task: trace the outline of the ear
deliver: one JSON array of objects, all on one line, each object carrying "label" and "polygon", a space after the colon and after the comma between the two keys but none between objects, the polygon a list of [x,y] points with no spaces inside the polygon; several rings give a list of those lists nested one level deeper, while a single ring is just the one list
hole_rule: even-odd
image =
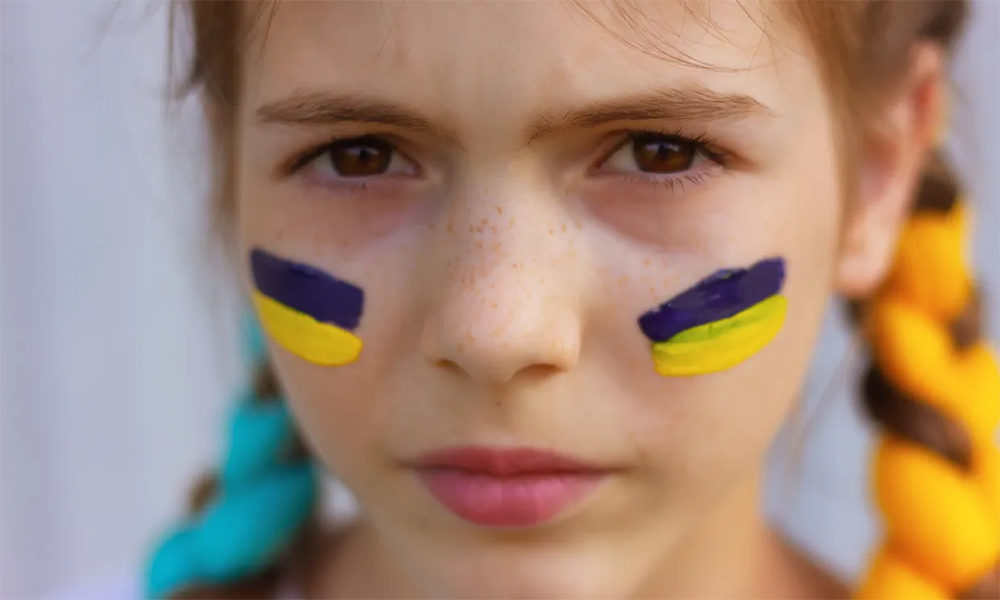
[{"label": "ear", "polygon": [[849,299],[862,299],[874,292],[891,267],[898,235],[912,208],[927,152],[937,143],[943,120],[945,87],[943,50],[940,45],[928,42],[918,44],[911,53],[910,71],[898,93],[890,102],[874,131],[863,143],[863,158],[858,163],[856,201],[849,209],[835,273],[835,286],[838,292]]}]

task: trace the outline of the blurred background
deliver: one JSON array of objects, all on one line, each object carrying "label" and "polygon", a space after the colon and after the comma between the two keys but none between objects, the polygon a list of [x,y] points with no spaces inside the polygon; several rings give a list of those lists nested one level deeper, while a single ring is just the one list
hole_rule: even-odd
[{"label": "blurred background", "polygon": [[[240,374],[236,345],[237,302],[224,267],[210,252],[203,199],[207,170],[202,151],[202,128],[193,102],[166,103],[168,50],[166,2],[0,1],[0,209],[0,560],[0,596],[13,599],[63,596],[76,585],[137,573],[148,543],[181,511],[184,495],[194,476],[216,462],[223,412]],[[778,440],[769,512],[822,560],[844,575],[855,572],[878,528],[867,511],[865,483],[869,438],[853,405],[852,388],[862,358],[852,348],[833,309],[804,404],[809,437],[798,468],[786,468],[787,440]],[[988,305],[991,339],[1000,339],[1000,45],[1000,3],[980,0],[957,60],[952,155],[967,179],[978,216],[975,255],[981,279],[992,293]]]}]

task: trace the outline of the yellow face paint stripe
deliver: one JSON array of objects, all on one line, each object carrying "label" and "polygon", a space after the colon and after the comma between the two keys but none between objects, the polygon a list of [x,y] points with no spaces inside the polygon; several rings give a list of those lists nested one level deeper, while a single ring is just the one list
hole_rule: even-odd
[{"label": "yellow face paint stripe", "polygon": [[363,345],[361,339],[350,332],[334,325],[320,322],[308,315],[290,308],[256,291],[253,294],[253,301],[264,330],[279,344],[294,354],[310,362],[325,366],[340,366],[352,363],[359,358]]},{"label": "yellow face paint stripe", "polygon": [[731,317],[686,330],[666,341],[653,344],[652,348],[654,365],[658,373],[664,376],[686,376],[712,373],[728,369],[746,360],[758,352],[774,339],[783,324],[787,308],[787,299],[777,294]]}]

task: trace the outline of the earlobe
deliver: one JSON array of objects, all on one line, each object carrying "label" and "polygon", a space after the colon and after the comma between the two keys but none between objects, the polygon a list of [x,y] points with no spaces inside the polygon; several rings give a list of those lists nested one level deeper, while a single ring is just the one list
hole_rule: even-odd
[{"label": "earlobe", "polygon": [[878,285],[884,278],[892,264],[896,239],[904,217],[900,217],[895,224],[885,218],[875,214],[859,214],[871,210],[863,206],[854,210],[855,214],[844,233],[835,274],[836,278],[835,284],[839,293],[848,299],[862,299],[873,293]]},{"label": "earlobe", "polygon": [[874,132],[862,143],[863,160],[858,161],[855,193],[851,199],[835,272],[835,287],[840,294],[850,299],[862,299],[872,294],[889,271],[894,257],[898,236],[913,206],[921,173],[928,153],[940,136],[945,84],[943,80],[943,54],[939,45],[927,43],[913,50],[911,73],[902,87],[902,94],[883,111],[884,117],[869,130]]}]

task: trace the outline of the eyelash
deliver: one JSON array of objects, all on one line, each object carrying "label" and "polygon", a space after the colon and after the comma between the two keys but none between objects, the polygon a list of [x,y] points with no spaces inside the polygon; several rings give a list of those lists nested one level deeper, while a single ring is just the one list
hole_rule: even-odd
[{"label": "eyelash", "polygon": [[[678,129],[670,130],[641,129],[626,131],[620,141],[607,152],[598,164],[602,165],[624,147],[646,137],[657,137],[670,142],[693,145],[697,157],[707,159],[713,163],[709,168],[694,172],[690,170],[675,174],[633,173],[617,173],[616,176],[623,177],[631,183],[658,189],[665,188],[672,193],[684,189],[685,185],[701,185],[715,169],[729,170],[731,155],[716,147],[712,140],[703,135],[686,135]],[[294,156],[283,164],[280,171],[283,176],[288,177],[295,175],[326,154],[345,142],[372,139],[388,144],[394,152],[399,152],[398,145],[387,140],[384,136],[366,134],[355,136],[336,138]],[[358,178],[345,177],[337,185],[344,187],[351,191],[363,191],[374,177]]]},{"label": "eyelash", "polygon": [[[408,161],[413,162],[404,153],[400,152],[398,145],[386,136],[375,134],[362,134],[350,136],[337,137],[295,155],[281,163],[277,170],[278,177],[284,179],[300,174],[321,158],[345,143],[358,143],[371,142],[384,144],[390,147],[393,153],[397,153]],[[364,192],[372,182],[381,176],[355,177],[343,176],[336,182],[325,182],[319,185],[334,188],[351,193],[357,193]]]},{"label": "eyelash", "polygon": [[731,155],[717,147],[711,139],[703,135],[686,135],[679,129],[666,130],[643,129],[626,131],[624,139],[614,146],[601,162],[602,165],[624,147],[646,137],[658,137],[666,141],[694,145],[696,155],[707,159],[713,163],[709,168],[694,172],[690,170],[680,173],[659,175],[651,173],[620,173],[616,176],[624,177],[631,183],[658,189],[665,189],[672,193],[683,191],[686,185],[701,185],[717,169],[724,172],[729,170],[731,162]]},{"label": "eyelash", "polygon": [[389,145],[395,152],[399,152],[398,145],[379,135],[363,134],[354,136],[338,137],[304,151],[292,157],[281,165],[279,170],[283,176],[292,176],[309,166],[312,162],[333,150],[339,145],[352,141],[360,143],[369,140],[376,140]]}]

